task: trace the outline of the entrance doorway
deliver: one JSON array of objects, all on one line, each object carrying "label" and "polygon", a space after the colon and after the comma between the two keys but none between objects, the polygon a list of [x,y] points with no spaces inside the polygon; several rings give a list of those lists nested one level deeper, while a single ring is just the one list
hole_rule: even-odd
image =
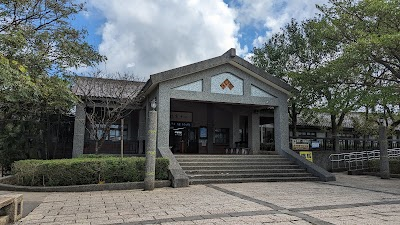
[{"label": "entrance doorway", "polygon": [[189,154],[195,154],[199,153],[198,146],[199,141],[198,140],[198,128],[188,127],[180,127],[176,128],[172,128],[170,131],[170,145],[172,153]]}]

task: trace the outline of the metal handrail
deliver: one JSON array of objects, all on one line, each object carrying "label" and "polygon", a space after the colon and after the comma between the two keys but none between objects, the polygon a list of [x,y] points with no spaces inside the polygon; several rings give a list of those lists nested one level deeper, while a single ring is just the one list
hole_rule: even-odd
[{"label": "metal handrail", "polygon": [[[374,150],[370,151],[353,152],[347,153],[339,153],[331,154],[329,157],[331,164],[332,170],[339,169],[347,169],[350,171],[369,168],[368,167],[368,161],[371,160],[380,159],[380,150]],[[400,157],[400,148],[394,148],[392,149],[388,149],[388,157],[391,158],[395,158]]]}]

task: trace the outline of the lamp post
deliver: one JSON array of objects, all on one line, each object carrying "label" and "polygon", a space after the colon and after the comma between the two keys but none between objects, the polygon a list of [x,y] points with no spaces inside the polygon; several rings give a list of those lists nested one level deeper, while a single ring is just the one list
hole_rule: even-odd
[{"label": "lamp post", "polygon": [[380,118],[379,121],[379,136],[380,156],[380,175],[381,179],[390,179],[389,159],[388,158],[388,148],[387,141],[386,128],[384,124],[385,120],[382,118]]},{"label": "lamp post", "polygon": [[154,189],[155,177],[155,172],[156,154],[156,150],[157,128],[157,113],[156,109],[157,105],[155,97],[151,102],[150,105],[152,109],[149,111],[148,120],[147,140],[146,143],[146,162],[144,186],[144,190],[152,190]]}]

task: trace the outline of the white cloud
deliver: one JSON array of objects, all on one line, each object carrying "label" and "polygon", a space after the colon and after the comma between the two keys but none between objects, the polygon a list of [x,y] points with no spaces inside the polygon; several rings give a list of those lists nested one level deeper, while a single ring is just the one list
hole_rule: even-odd
[{"label": "white cloud", "polygon": [[262,46],[273,34],[279,32],[281,28],[293,18],[299,21],[313,17],[318,11],[315,5],[318,4],[324,4],[328,2],[328,0],[309,0],[305,1],[295,0],[272,0],[268,1],[262,0],[234,0],[234,5],[238,12],[238,16],[237,20],[242,26],[246,26],[250,25],[267,31],[265,33],[255,38],[253,42],[253,46],[258,47]]},{"label": "white cloud", "polygon": [[240,55],[248,52],[247,46],[240,46],[238,39],[239,26],[235,21],[237,14],[236,10],[231,8],[221,0],[194,0],[182,1],[172,0],[154,1],[132,0],[90,0],[90,6],[101,12],[107,21],[101,28],[102,41],[99,47],[99,52],[108,58],[105,67],[107,72],[126,71],[132,72],[141,78],[147,78],[151,74],[163,71],[220,55],[230,48],[235,47]]}]

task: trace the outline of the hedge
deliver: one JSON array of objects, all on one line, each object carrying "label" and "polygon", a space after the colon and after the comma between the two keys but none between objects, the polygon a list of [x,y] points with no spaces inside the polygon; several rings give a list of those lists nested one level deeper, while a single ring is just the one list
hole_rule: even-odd
[{"label": "hedge", "polygon": [[[396,158],[398,159],[390,159],[389,162],[390,173],[393,174],[400,174],[400,158]],[[369,162],[368,160],[369,171],[372,172],[379,172],[380,170],[380,160],[370,160]]]},{"label": "hedge", "polygon": [[[15,176],[16,184],[27,186],[62,186],[107,183],[135,182],[144,180],[145,172],[145,157],[127,157],[122,159],[117,157],[93,157],[89,158],[60,159],[54,160],[25,160],[14,162],[11,173]],[[169,163],[168,159],[162,158],[157,158],[156,163],[156,172],[155,176],[157,180],[164,180],[168,179],[168,167]]]}]

